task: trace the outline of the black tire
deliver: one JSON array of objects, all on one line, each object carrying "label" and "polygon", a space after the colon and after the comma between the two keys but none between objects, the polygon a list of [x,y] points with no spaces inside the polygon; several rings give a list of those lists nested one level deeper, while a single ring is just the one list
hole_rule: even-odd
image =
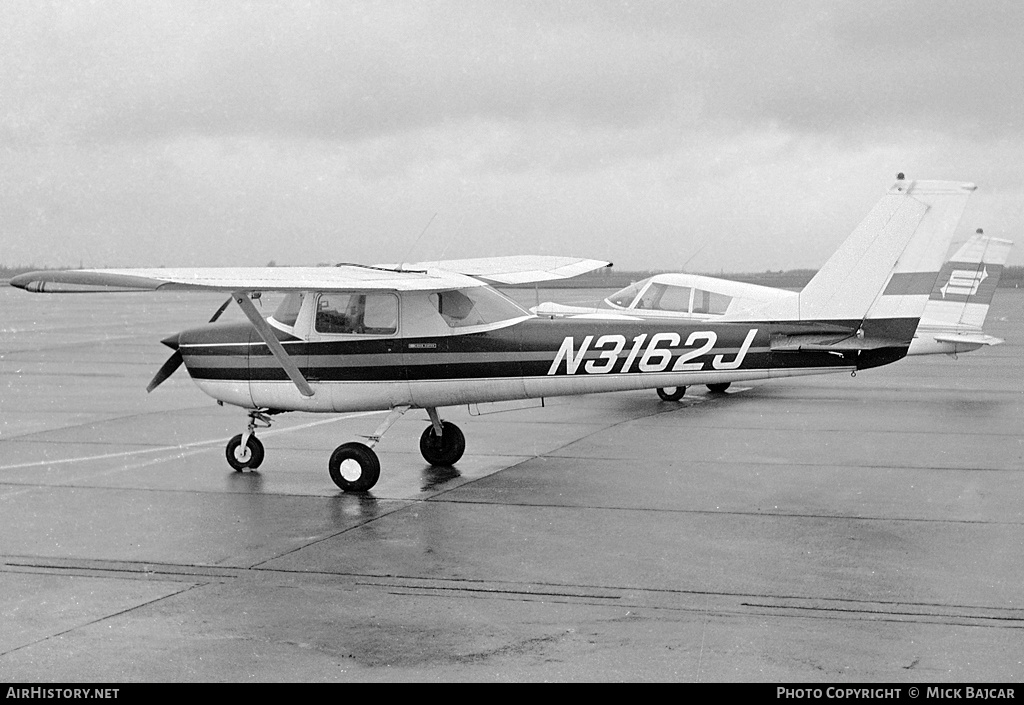
[{"label": "black tire", "polygon": [[265,454],[263,445],[255,435],[250,435],[246,444],[248,452],[247,457],[239,458],[237,452],[241,447],[242,433],[232,438],[228,443],[225,450],[227,462],[237,472],[241,472],[248,468],[254,470],[262,464]]},{"label": "black tire", "polygon": [[706,385],[709,391],[713,393],[720,394],[725,392],[729,387],[731,383],[728,382],[724,383],[720,383],[710,384]]},{"label": "black tire", "polygon": [[420,438],[420,450],[424,459],[433,466],[448,466],[453,465],[459,461],[465,452],[465,437],[459,427],[452,423],[446,421],[441,423],[443,432],[440,438],[435,434],[433,423],[425,429]]},{"label": "black tire", "polygon": [[376,484],[380,474],[380,465],[378,457],[372,449],[362,443],[350,442],[336,448],[329,461],[329,471],[332,481],[341,489],[348,492],[361,492],[369,490]]},{"label": "black tire", "polygon": [[665,401],[679,401],[685,394],[687,387],[681,386],[682,387],[668,388],[657,388],[657,393],[660,398]]}]

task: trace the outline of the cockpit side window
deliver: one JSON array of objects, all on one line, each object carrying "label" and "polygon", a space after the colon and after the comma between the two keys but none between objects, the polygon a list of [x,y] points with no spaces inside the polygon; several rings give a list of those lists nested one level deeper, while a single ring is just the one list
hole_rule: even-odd
[{"label": "cockpit side window", "polygon": [[398,326],[398,300],[395,295],[388,293],[361,293],[332,292],[321,294],[317,303],[315,326],[316,332],[333,334],[388,335],[396,333]]},{"label": "cockpit side window", "polygon": [[690,307],[691,287],[669,286],[665,288],[657,304],[657,308],[661,310],[679,312],[688,312]]}]

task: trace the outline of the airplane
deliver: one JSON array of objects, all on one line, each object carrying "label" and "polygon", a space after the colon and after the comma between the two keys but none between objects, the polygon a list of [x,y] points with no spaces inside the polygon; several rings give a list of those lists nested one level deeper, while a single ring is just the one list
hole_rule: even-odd
[{"label": "airplane", "polygon": [[[958,354],[1004,343],[1002,339],[985,334],[982,328],[1004,266],[1013,245],[1013,241],[987,236],[980,228],[954,254],[939,271],[907,355],[947,354],[955,358]],[[574,306],[545,302],[529,309],[539,315],[562,317],[600,317],[620,314],[647,318],[705,320],[712,320],[773,301],[795,298],[800,294],[794,291],[688,273],[662,273],[638,281],[608,296],[604,301],[607,308]],[[681,399],[686,389],[658,390],[662,399]],[[728,383],[708,385],[711,391],[721,393],[729,387]]]},{"label": "airplane", "polygon": [[[609,264],[601,261],[546,257],[487,258],[379,266],[349,264],[330,267],[111,269],[31,272],[11,279],[12,286],[34,292],[193,290],[230,292],[230,297],[207,324],[174,334],[161,341],[174,351],[147,386],[151,392],[183,364],[197,386],[219,403],[241,407],[248,416],[247,430],[229,440],[224,454],[235,471],[258,469],[266,455],[256,429],[269,427],[273,416],[288,411],[324,412],[389,411],[372,435],[336,447],[327,464],[331,480],[343,491],[366,492],[379,480],[380,462],[374,448],[394,422],[411,408],[425,409],[431,421],[420,436],[420,454],[431,466],[454,466],[466,451],[465,435],[456,425],[439,417],[438,408],[456,405],[843,372],[853,373],[897,361],[907,353],[939,268],[974,183],[898,180],[797,298],[772,301],[761,308],[712,320],[676,320],[561,318],[534,315],[491,286],[574,276]],[[275,313],[264,319],[251,299],[268,290],[286,293]],[[215,322],[230,300],[238,304],[249,322]]]},{"label": "airplane", "polygon": [[[980,227],[943,266],[939,273],[907,356],[938,353],[953,355],[1003,343],[1002,339],[984,334],[981,329],[1014,241],[986,236]],[[547,301],[530,309],[539,315],[556,316],[599,315],[614,312],[651,318],[681,318],[709,320],[778,299],[796,297],[798,293],[794,291],[688,273],[660,273],[631,284],[607,297],[604,302],[608,308],[571,306]]]}]

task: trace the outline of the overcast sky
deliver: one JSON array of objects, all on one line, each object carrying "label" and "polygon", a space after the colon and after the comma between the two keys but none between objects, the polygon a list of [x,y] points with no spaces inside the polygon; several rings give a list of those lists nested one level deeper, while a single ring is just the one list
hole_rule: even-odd
[{"label": "overcast sky", "polygon": [[910,178],[956,179],[978,183],[957,234],[960,240],[981,226],[990,234],[1020,241],[1009,263],[1024,265],[1024,2],[902,1],[825,2],[536,1],[398,2],[40,2],[4,2],[0,34],[0,264],[47,266],[234,266],[403,261],[513,254],[557,254],[609,259],[619,268],[730,272],[820,266],[903,171]]}]

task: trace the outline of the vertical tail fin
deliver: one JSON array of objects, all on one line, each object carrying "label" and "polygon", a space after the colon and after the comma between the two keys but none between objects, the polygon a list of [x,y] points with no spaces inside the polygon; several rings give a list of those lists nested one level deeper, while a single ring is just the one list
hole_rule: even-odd
[{"label": "vertical tail fin", "polygon": [[893,318],[920,318],[970,194],[975,190],[974,184],[948,181],[904,181],[901,177],[802,291],[799,296],[799,320]]},{"label": "vertical tail fin", "polygon": [[983,324],[1013,243],[1012,241],[985,236],[980,229],[942,266],[924,311],[922,318],[932,324],[948,324],[980,329]]}]

